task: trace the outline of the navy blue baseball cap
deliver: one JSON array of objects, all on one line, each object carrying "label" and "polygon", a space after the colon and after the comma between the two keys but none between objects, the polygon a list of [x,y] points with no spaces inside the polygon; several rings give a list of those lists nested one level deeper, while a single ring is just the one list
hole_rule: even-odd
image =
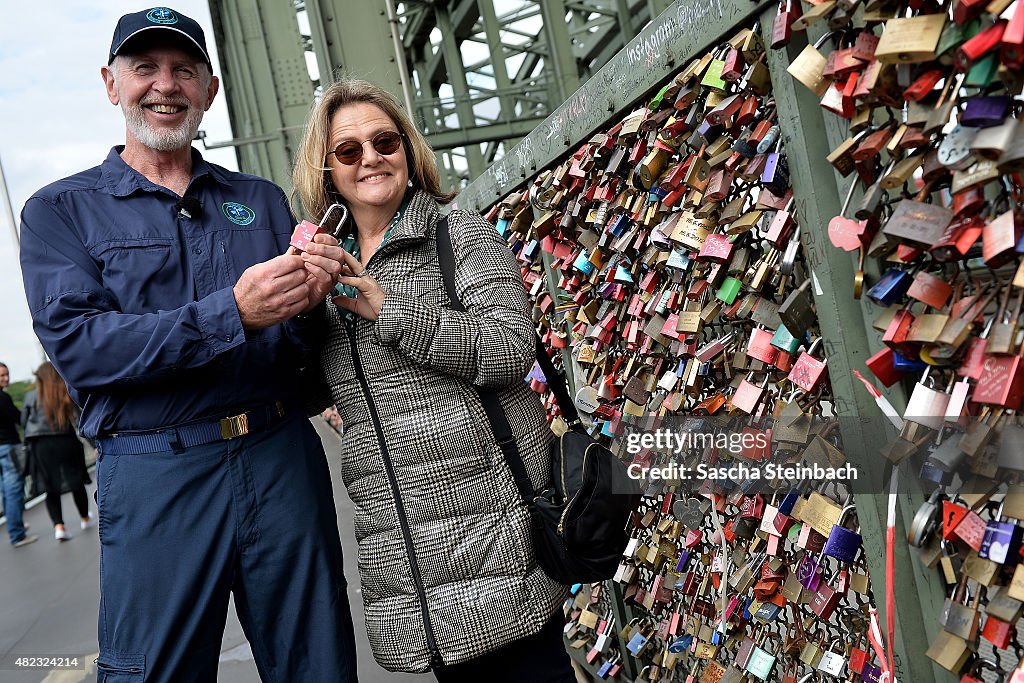
[{"label": "navy blue baseball cap", "polygon": [[148,32],[157,30],[174,32],[187,43],[195,47],[212,70],[212,65],[206,45],[204,32],[197,22],[181,13],[166,7],[157,7],[125,15],[119,19],[114,32],[108,60],[108,65],[123,50],[128,42],[140,37],[146,37]]}]

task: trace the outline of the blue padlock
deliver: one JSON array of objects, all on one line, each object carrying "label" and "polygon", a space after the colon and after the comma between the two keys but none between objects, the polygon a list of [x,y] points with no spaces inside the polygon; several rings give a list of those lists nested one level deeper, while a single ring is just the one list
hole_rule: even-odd
[{"label": "blue padlock", "polygon": [[785,495],[779,506],[779,512],[785,515],[789,516],[797,500],[801,498],[801,496],[799,492],[795,490],[790,490]]},{"label": "blue padlock", "polygon": [[679,270],[685,270],[690,266],[691,261],[685,248],[678,248],[672,250],[667,261],[665,266]]},{"label": "blue padlock", "polygon": [[574,262],[573,267],[585,275],[590,275],[594,269],[594,265],[590,260],[590,255],[586,249],[583,249]]},{"label": "blue padlock", "polygon": [[891,268],[866,292],[867,297],[879,305],[888,307],[902,300],[912,284],[914,277],[907,271],[896,268]]},{"label": "blue padlock", "polygon": [[679,654],[687,652],[691,646],[694,639],[692,635],[686,634],[681,636],[671,643],[668,647],[669,652],[675,654]]},{"label": "blue padlock", "polygon": [[649,641],[648,637],[639,631],[634,633],[627,645],[627,649],[635,656],[639,656],[646,648]]},{"label": "blue padlock", "polygon": [[777,618],[782,608],[778,605],[769,602],[762,604],[755,614],[754,617],[763,623],[769,623]]},{"label": "blue padlock", "polygon": [[540,243],[535,239],[529,241],[523,248],[520,257],[521,260],[534,261],[539,252]]},{"label": "blue padlock", "polygon": [[621,263],[616,268],[613,278],[616,283],[628,285],[636,284],[632,275]]},{"label": "blue padlock", "polygon": [[508,235],[510,220],[507,218],[499,218],[497,221],[495,226],[497,230],[502,237],[507,237]]},{"label": "blue padlock", "polygon": [[616,213],[605,228],[606,232],[618,237],[626,230],[629,224],[629,217],[623,213]]},{"label": "blue padlock", "polygon": [[923,462],[919,472],[919,479],[937,484],[941,486],[947,486],[952,483],[954,475],[953,471],[946,472],[942,469],[930,461],[927,460]]},{"label": "blue padlock", "polygon": [[612,660],[608,659],[601,666],[596,673],[597,677],[604,679],[608,674],[613,665]]},{"label": "blue padlock", "polygon": [[899,372],[919,374],[923,372],[927,369],[928,365],[919,359],[913,358],[907,358],[894,351],[893,354],[893,368]]}]

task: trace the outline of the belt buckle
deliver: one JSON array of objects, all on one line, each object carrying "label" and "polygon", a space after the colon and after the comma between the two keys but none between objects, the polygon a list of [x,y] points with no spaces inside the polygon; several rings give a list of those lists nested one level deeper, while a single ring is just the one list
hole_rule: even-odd
[{"label": "belt buckle", "polygon": [[249,434],[248,413],[241,414],[227,417],[220,420],[221,439],[228,440]]}]

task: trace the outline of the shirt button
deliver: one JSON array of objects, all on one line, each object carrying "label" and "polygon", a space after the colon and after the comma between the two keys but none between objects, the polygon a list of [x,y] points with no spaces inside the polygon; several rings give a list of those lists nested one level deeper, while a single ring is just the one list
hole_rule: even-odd
[{"label": "shirt button", "polygon": [[202,251],[200,248],[196,247],[195,249],[194,247],[194,254],[199,255],[203,254],[202,253]]},{"label": "shirt button", "polygon": [[53,299],[53,297],[48,295],[46,298],[46,303],[51,303]]},{"label": "shirt button", "polygon": [[227,335],[225,338],[225,342],[229,343],[232,341],[232,337],[231,335]]}]

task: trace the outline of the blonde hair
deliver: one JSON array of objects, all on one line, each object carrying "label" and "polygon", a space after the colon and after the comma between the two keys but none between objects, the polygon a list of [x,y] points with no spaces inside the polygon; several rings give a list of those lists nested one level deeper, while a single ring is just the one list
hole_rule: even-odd
[{"label": "blonde hair", "polygon": [[306,214],[317,220],[337,198],[325,160],[329,152],[331,119],[341,107],[354,103],[367,103],[378,107],[389,117],[403,136],[410,177],[414,187],[424,190],[441,203],[448,204],[458,193],[442,191],[438,166],[432,149],[392,94],[369,82],[357,79],[341,79],[327,87],[319,100],[313,103],[293,169],[293,199],[297,196]]}]

